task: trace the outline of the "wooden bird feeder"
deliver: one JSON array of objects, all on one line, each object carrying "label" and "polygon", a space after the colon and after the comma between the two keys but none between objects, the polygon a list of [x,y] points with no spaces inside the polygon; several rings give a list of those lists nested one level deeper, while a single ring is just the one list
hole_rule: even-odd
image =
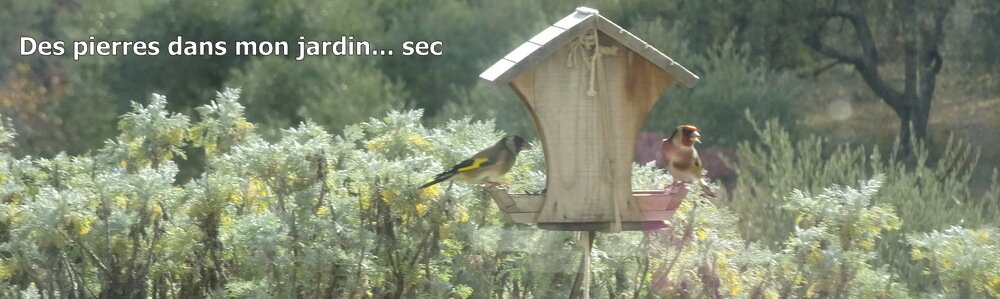
[{"label": "wooden bird feeder", "polygon": [[664,227],[684,197],[666,194],[662,191],[632,191],[631,174],[636,139],[647,116],[662,93],[673,83],[678,82],[690,89],[699,78],[672,59],[602,16],[594,9],[580,7],[574,12],[531,38],[482,73],[481,78],[499,84],[509,84],[529,111],[539,134],[545,155],[547,171],[547,192],[541,195],[509,194],[504,189],[491,189],[490,194],[510,221],[518,223],[536,223],[541,229],[591,231],[651,230]]}]

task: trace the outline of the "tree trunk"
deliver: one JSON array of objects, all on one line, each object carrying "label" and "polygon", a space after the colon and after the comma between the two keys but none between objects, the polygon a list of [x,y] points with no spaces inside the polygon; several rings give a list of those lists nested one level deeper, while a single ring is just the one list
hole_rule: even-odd
[{"label": "tree trunk", "polygon": [[[838,62],[852,65],[875,94],[894,110],[900,121],[901,156],[905,157],[912,153],[913,138],[927,142],[931,103],[936,85],[936,77],[942,67],[942,59],[937,48],[943,41],[943,29],[944,19],[954,4],[955,0],[929,1],[918,5],[917,0],[902,0],[895,6],[900,27],[898,39],[887,40],[902,40],[904,82],[902,87],[893,87],[879,70],[884,54],[879,51],[875,37],[870,28],[865,3],[859,0],[848,0],[844,5],[835,1],[833,6],[816,10],[809,16],[816,21],[814,28],[804,41],[811,49]],[[845,50],[823,43],[823,35],[827,24],[834,20],[844,20],[853,27],[853,37],[860,49],[853,51]]]}]

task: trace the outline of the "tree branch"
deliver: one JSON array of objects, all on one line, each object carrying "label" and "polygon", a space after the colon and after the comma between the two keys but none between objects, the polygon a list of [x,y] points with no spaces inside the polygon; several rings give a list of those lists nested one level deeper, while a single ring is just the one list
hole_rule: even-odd
[{"label": "tree branch", "polygon": [[111,271],[92,250],[88,247],[86,245],[83,241],[78,238],[71,238],[67,233],[63,232],[62,236],[71,242],[78,244],[89,257],[93,260],[100,270],[102,270],[106,275],[111,275]]},{"label": "tree branch", "polygon": [[838,65],[846,63],[844,61],[835,60],[834,61],[827,64],[819,68],[818,68],[811,73],[814,78],[817,77],[824,72]]},{"label": "tree branch", "polygon": [[[844,63],[852,64],[868,85],[872,88],[873,92],[881,98],[891,107],[897,111],[905,108],[905,103],[902,92],[893,88],[884,80],[879,72],[877,63],[879,59],[878,51],[861,5],[857,0],[851,0],[849,11],[839,10],[835,8],[814,11],[809,15],[814,18],[819,18],[818,26],[805,40],[806,45],[823,55]],[[861,55],[852,55],[836,49],[827,45],[822,42],[822,35],[827,23],[834,19],[845,19],[853,26],[856,38],[861,48]]]},{"label": "tree branch", "polygon": [[877,47],[868,23],[862,1],[858,0],[849,0],[851,14],[848,14],[854,17],[851,19],[862,50],[862,54],[864,58],[871,66],[875,67],[880,60]]},{"label": "tree branch", "polygon": [[818,11],[811,14],[814,17],[822,18],[817,28],[810,34],[806,37],[805,42],[807,46],[824,55],[844,63],[848,63],[857,66],[863,64],[863,58],[858,56],[845,53],[828,46],[822,42],[822,33],[829,21],[835,18],[844,18],[851,22],[853,26],[857,27],[856,22],[853,16],[845,12],[837,11]]}]

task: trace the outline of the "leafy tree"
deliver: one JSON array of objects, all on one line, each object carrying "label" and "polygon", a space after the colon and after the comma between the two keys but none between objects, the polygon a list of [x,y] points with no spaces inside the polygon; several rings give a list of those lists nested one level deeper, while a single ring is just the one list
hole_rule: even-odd
[{"label": "leafy tree", "polygon": [[1000,63],[1000,59],[989,50],[1000,46],[995,42],[1000,39],[1000,2],[984,0],[965,0],[957,2],[949,16],[944,31],[949,33],[954,32],[959,34],[947,34],[942,53],[950,63],[945,66],[946,71],[953,70],[959,85],[963,86],[969,93],[978,91],[987,93],[995,91],[999,79],[995,74],[996,65]]},{"label": "leafy tree", "polygon": [[[939,50],[944,41],[944,21],[956,1],[929,1],[905,0],[882,3],[866,3],[862,1],[850,0],[843,3],[834,0],[831,4],[815,2],[806,19],[812,32],[805,38],[805,43],[817,52],[838,62],[851,65],[861,76],[869,87],[893,110],[900,120],[901,151],[906,155],[912,152],[910,138],[926,139],[927,129],[937,76],[944,63]],[[881,68],[889,56],[887,47],[902,47],[903,83],[901,87],[895,86]],[[873,31],[874,19],[888,18],[893,23],[888,35],[880,38]],[[842,34],[827,28],[839,21],[848,24],[852,30],[844,36],[832,40],[826,36]],[[848,41],[854,47],[833,46],[842,41]],[[884,4],[887,8],[876,8]],[[879,40],[883,44],[880,49]]]}]

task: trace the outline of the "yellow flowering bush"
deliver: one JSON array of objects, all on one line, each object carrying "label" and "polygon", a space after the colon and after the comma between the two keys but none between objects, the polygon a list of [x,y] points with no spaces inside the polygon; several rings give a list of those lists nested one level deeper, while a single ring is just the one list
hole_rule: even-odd
[{"label": "yellow flowering bush", "polygon": [[[280,131],[273,140],[262,137],[244,116],[238,90],[224,90],[210,103],[197,109],[198,119],[167,111],[163,96],[154,96],[146,106],[137,104],[118,123],[122,134],[88,155],[17,159],[5,149],[13,133],[0,123],[0,278],[0,297],[202,298],[206,297],[329,298],[508,298],[512,297],[557,298],[568,296],[579,263],[580,234],[507,223],[480,186],[459,182],[416,189],[435,175],[506,135],[489,122],[455,119],[436,127],[423,127],[421,110],[396,112],[348,126],[336,135],[309,121]],[[784,223],[792,233],[777,245],[747,241],[741,233],[742,214],[721,200],[708,199],[696,191],[688,194],[666,229],[597,235],[592,254],[592,298],[678,297],[693,298],[764,298],[819,297],[898,298],[913,295],[892,266],[877,262],[886,237],[907,228],[891,204],[877,200],[885,187],[882,175],[853,186],[831,185],[819,192],[793,188],[782,194],[782,204],[771,207],[792,215]],[[909,236],[911,259],[941,284],[919,294],[996,297],[1000,279],[996,229],[955,229]],[[537,140],[534,149],[523,152],[511,172],[500,181],[514,192],[539,192],[545,188],[544,157]],[[662,170],[651,164],[633,166],[633,189],[658,189],[673,180]],[[180,179],[177,161],[197,152],[205,168],[190,179]]]}]

